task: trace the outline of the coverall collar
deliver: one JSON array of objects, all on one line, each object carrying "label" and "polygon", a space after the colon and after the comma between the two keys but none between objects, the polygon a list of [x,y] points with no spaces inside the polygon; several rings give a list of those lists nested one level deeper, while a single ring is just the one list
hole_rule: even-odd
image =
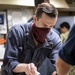
[{"label": "coverall collar", "polygon": [[44,43],[42,44],[39,43],[36,47],[36,45],[33,38],[32,33],[33,32],[28,32],[27,35],[28,33],[27,38],[28,38],[27,43],[28,45],[34,48],[39,47],[37,48],[41,47],[39,48],[43,47],[46,48],[50,45],[49,44],[47,40],[47,38],[46,38]]}]

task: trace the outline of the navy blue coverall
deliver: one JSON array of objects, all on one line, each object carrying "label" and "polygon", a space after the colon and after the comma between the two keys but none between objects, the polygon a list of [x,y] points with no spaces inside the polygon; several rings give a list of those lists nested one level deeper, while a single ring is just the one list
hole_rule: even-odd
[{"label": "navy blue coverall", "polygon": [[39,69],[46,57],[48,57],[53,65],[54,63],[55,65],[56,58],[57,60],[59,50],[62,45],[61,41],[58,35],[52,30],[50,30],[50,31],[47,35],[44,43],[42,44],[38,44],[37,48],[34,41],[34,40],[32,36],[32,31],[31,33],[32,26],[32,22],[28,23],[27,23],[23,25],[24,24],[20,25],[16,25],[11,28],[7,36],[8,36],[7,39],[6,48],[5,52],[4,59],[2,67],[2,75],[7,75],[5,74],[10,75],[25,75],[25,73],[13,73],[12,70],[13,69],[20,63],[29,63],[33,62],[37,67]]}]

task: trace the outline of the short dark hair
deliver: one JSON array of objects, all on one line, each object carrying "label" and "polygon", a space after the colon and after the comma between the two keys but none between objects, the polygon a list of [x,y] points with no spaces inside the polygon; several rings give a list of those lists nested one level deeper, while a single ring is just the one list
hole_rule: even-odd
[{"label": "short dark hair", "polygon": [[66,27],[69,31],[70,27],[70,26],[68,22],[64,22],[60,24],[60,25],[61,28]]},{"label": "short dark hair", "polygon": [[34,0],[34,4],[37,9],[39,3],[40,4],[45,2],[48,2],[49,4],[49,0]]},{"label": "short dark hair", "polygon": [[37,7],[35,14],[37,18],[40,18],[42,15],[44,13],[53,18],[56,18],[54,17],[58,16],[58,11],[57,10],[52,4],[48,3],[41,3],[43,4],[39,4],[41,5]]}]

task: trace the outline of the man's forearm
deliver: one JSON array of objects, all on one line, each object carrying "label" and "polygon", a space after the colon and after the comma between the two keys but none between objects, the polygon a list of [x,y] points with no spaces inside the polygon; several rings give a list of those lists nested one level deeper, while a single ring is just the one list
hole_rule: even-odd
[{"label": "man's forearm", "polygon": [[14,73],[18,73],[25,72],[26,74],[27,75],[35,75],[39,74],[37,70],[37,67],[33,64],[35,63],[28,63],[30,64],[22,63],[20,64],[18,64],[13,70]]},{"label": "man's forearm", "polygon": [[67,74],[71,68],[72,66],[63,61],[60,57],[59,57],[56,62],[56,67],[58,75],[67,75]]},{"label": "man's forearm", "polygon": [[25,64],[21,63],[23,64],[18,64],[13,70],[13,72],[17,73],[21,72],[25,72],[25,70],[26,64]]}]

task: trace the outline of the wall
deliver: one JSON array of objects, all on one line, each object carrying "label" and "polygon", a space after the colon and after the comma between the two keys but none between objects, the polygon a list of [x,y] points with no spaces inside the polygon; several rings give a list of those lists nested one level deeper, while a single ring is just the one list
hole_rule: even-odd
[{"label": "wall", "polygon": [[55,26],[57,28],[59,28],[61,23],[64,22],[68,22],[70,25],[71,28],[74,24],[75,23],[74,19],[74,16],[59,16],[57,22]]},{"label": "wall", "polygon": [[33,16],[34,12],[32,8],[27,8],[23,10],[8,10],[7,15],[8,13],[7,19],[8,17],[8,28],[10,29],[13,25],[17,24],[26,23],[28,20],[29,19]]}]

